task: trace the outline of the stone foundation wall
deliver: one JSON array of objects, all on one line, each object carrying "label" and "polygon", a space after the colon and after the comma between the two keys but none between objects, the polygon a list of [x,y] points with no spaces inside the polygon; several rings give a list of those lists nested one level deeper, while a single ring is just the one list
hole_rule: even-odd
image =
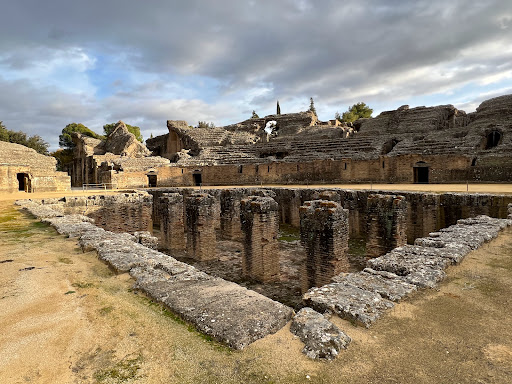
[{"label": "stone foundation wall", "polygon": [[305,203],[300,209],[300,224],[301,244],[305,247],[307,256],[306,263],[302,271],[301,286],[303,293],[313,287],[319,287],[329,283],[332,277],[342,272],[349,272],[348,247],[349,232],[348,223],[348,211],[337,202],[325,200],[313,200]]},{"label": "stone foundation wall", "polygon": [[216,258],[216,247],[215,218],[214,209],[215,211],[215,198],[209,194],[205,193],[194,193],[184,199],[185,203],[187,238],[187,255],[191,258],[200,261],[210,260]]},{"label": "stone foundation wall", "polygon": [[221,191],[220,198],[220,234],[222,239],[231,240],[241,240],[243,236],[242,233],[240,217],[240,206],[242,198],[246,196],[246,190],[242,189],[226,189]]},{"label": "stone foundation wall", "polygon": [[407,223],[407,203],[404,196],[372,194],[368,198],[368,234],[366,250],[367,258],[374,258],[385,254],[393,249],[407,244],[407,237],[406,233]]},{"label": "stone foundation wall", "polygon": [[65,214],[82,214],[94,219],[96,225],[113,232],[124,232],[133,233],[139,231],[147,231],[152,232],[152,221],[153,197],[145,192],[138,192],[136,193],[127,193],[115,195],[98,195],[82,197],[65,197],[62,202],[62,208]]},{"label": "stone foundation wall", "polygon": [[186,248],[184,217],[184,207],[183,196],[178,193],[171,193],[167,194],[163,194],[159,201],[161,209],[160,211],[161,215],[162,246],[172,252],[183,252]]},{"label": "stone foundation wall", "polygon": [[241,200],[240,211],[241,226],[244,236],[244,251],[242,261],[242,272],[244,276],[264,283],[269,282],[278,281],[280,273],[278,241],[279,224],[278,205],[272,197],[251,196]]}]

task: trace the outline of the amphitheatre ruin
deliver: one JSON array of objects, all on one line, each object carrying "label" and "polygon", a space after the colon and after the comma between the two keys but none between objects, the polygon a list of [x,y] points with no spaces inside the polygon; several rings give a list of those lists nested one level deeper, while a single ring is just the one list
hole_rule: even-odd
[{"label": "amphitheatre ruin", "polygon": [[[83,252],[93,252],[117,275],[129,276],[133,291],[150,299],[201,333],[234,350],[240,350],[287,327],[301,343],[301,351],[312,360],[335,360],[351,349],[352,336],[390,316],[394,309],[427,291],[440,290],[450,270],[512,226],[512,193],[471,192],[468,185],[512,183],[512,94],[485,101],[471,114],[449,105],[411,108],[406,106],[346,125],[336,120],[321,122],[313,112],[269,115],[222,127],[192,128],[185,121],[167,120],[168,134],[148,139],[144,145],[120,122],[104,141],[74,133],[74,157],[68,173],[56,171],[56,161],[19,145],[0,142],[0,192],[16,194],[16,206],[77,243]],[[468,192],[428,192],[402,189],[403,184],[428,185],[461,184]],[[30,194],[51,193],[43,198],[32,198]],[[86,188],[101,189],[91,193],[77,193]]]}]

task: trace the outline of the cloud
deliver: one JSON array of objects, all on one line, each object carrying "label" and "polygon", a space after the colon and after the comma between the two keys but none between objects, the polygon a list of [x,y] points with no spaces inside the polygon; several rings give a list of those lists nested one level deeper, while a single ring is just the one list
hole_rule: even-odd
[{"label": "cloud", "polygon": [[147,2],[124,0],[73,2],[65,0],[21,0],[3,3],[0,30],[0,85],[6,90],[0,98],[0,118],[12,129],[25,129],[55,143],[59,132],[68,122],[81,121],[100,131],[103,124],[122,118],[141,127],[144,134],[165,130],[166,119],[185,119],[194,125],[198,120],[214,121],[218,125],[246,119],[254,108],[260,115],[273,113],[277,98],[287,111],[307,109],[309,97],[313,96],[321,118],[328,119],[359,101],[368,102],[376,111],[394,109],[402,104],[457,103],[473,108],[484,94],[494,94],[501,89],[509,89],[512,72],[512,37],[510,33],[512,14],[509,0],[483,0],[476,3],[464,0],[443,1],[349,0],[342,2],[331,0],[263,0],[259,1],[219,0],[214,2],[154,0]]}]

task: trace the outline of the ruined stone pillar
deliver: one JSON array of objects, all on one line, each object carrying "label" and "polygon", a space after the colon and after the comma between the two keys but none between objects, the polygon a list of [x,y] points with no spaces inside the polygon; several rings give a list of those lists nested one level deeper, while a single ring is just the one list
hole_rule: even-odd
[{"label": "ruined stone pillar", "polygon": [[280,268],[279,263],[278,236],[279,228],[278,205],[276,201],[270,197],[249,196],[249,197],[241,200],[240,211],[241,226],[244,236],[244,251],[242,261],[242,272],[244,276],[265,283],[279,280]]},{"label": "ruined stone pillar", "polygon": [[240,202],[246,191],[242,189],[226,189],[221,192],[220,197],[220,234],[223,239],[230,240],[240,240],[242,237],[242,233],[240,219]]},{"label": "ruined stone pillar", "polygon": [[510,219],[512,219],[512,204],[508,204],[508,214],[507,218]]},{"label": "ruined stone pillar", "polygon": [[349,212],[336,202],[325,200],[306,201],[300,209],[300,224],[301,244],[306,248],[306,263],[301,274],[301,288],[303,293],[312,287],[319,287],[331,282],[332,277],[342,272],[348,272],[349,268],[348,251],[349,229]]},{"label": "ruined stone pillar", "polygon": [[204,193],[194,193],[185,199],[186,224],[187,232],[187,255],[191,258],[200,261],[210,260],[216,258],[216,242],[214,206],[215,206],[215,200],[211,195]]},{"label": "ruined stone pillar", "polygon": [[178,252],[183,252],[186,248],[183,211],[184,209],[183,196],[178,193],[165,193],[160,198],[160,208],[163,247],[171,251]]},{"label": "ruined stone pillar", "polygon": [[368,212],[368,236],[366,248],[367,250],[367,258],[382,256],[393,249],[407,244],[407,238],[406,234],[407,224],[407,204],[405,196],[393,195],[372,194],[368,196],[367,206]]}]

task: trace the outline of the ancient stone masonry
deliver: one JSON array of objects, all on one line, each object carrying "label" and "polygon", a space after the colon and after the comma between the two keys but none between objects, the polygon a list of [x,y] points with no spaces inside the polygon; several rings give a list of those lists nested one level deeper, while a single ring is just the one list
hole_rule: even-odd
[{"label": "ancient stone masonry", "polygon": [[512,225],[512,220],[491,218],[486,216],[479,216],[475,218],[459,220],[457,224],[430,234],[428,237],[417,239],[414,245],[407,245],[395,249],[383,256],[369,260],[364,271],[357,273],[340,274],[333,279],[333,283],[309,290],[303,297],[305,304],[320,312],[329,311],[337,313],[340,317],[363,324],[368,327],[383,315],[386,310],[393,307],[394,303],[410,295],[418,288],[435,288],[445,277],[444,269],[451,265],[460,263],[469,252],[496,237],[501,230]]},{"label": "ancient stone masonry", "polygon": [[100,259],[107,263],[118,273],[128,272],[135,280],[135,288],[145,293],[154,300],[164,305],[183,319],[194,325],[198,330],[235,349],[241,349],[253,342],[284,327],[293,315],[293,310],[260,294],[219,278],[212,277],[194,268],[171,257],[139,244],[136,237],[125,233],[114,233],[95,226],[90,218],[78,215],[67,215],[52,209],[53,205],[44,206],[39,202],[27,200],[16,202],[34,215],[56,227],[57,231],[70,237],[80,237],[80,245],[84,251],[96,250]]},{"label": "ancient stone masonry", "polygon": [[305,247],[307,255],[306,264],[303,269],[301,285],[303,293],[312,287],[319,287],[329,283],[332,277],[342,272],[347,272],[349,268],[349,263],[347,254],[349,234],[348,221],[348,210],[343,209],[338,203],[326,200],[315,200],[304,203],[300,210],[300,227],[301,243]]},{"label": "ancient stone masonry", "polygon": [[160,198],[161,214],[162,246],[172,252],[182,252],[186,249],[184,217],[184,209],[183,196],[178,193],[171,193],[167,194],[163,194]]},{"label": "ancient stone masonry", "polygon": [[512,219],[512,204],[509,204],[508,207],[508,219]]},{"label": "ancient stone masonry", "polygon": [[66,191],[71,189],[70,177],[65,173],[56,171],[56,165],[57,161],[54,157],[42,155],[30,148],[17,144],[0,141],[0,192],[7,192],[11,193],[20,191],[29,192]]},{"label": "ancient stone masonry", "polygon": [[242,230],[244,234],[244,250],[242,262],[242,275],[261,282],[270,282],[279,280],[280,269],[279,265],[278,238],[279,227],[278,210],[278,205],[274,199],[270,197],[251,196],[241,200],[240,212],[241,224]]},{"label": "ancient stone masonry", "polygon": [[373,194],[368,196],[368,228],[367,251],[367,258],[379,257],[394,248],[407,244],[406,230],[407,208],[407,202],[403,196]]},{"label": "ancient stone masonry", "polygon": [[226,189],[221,191],[220,202],[220,226],[221,238],[229,240],[238,240],[242,238],[242,234],[240,218],[240,203],[242,198],[246,196],[246,191],[242,189]]},{"label": "ancient stone masonry", "polygon": [[187,255],[191,258],[200,261],[215,259],[216,255],[215,245],[216,247],[215,217],[214,213],[215,199],[211,195],[204,193],[195,193],[185,198],[186,225],[187,231]]}]

